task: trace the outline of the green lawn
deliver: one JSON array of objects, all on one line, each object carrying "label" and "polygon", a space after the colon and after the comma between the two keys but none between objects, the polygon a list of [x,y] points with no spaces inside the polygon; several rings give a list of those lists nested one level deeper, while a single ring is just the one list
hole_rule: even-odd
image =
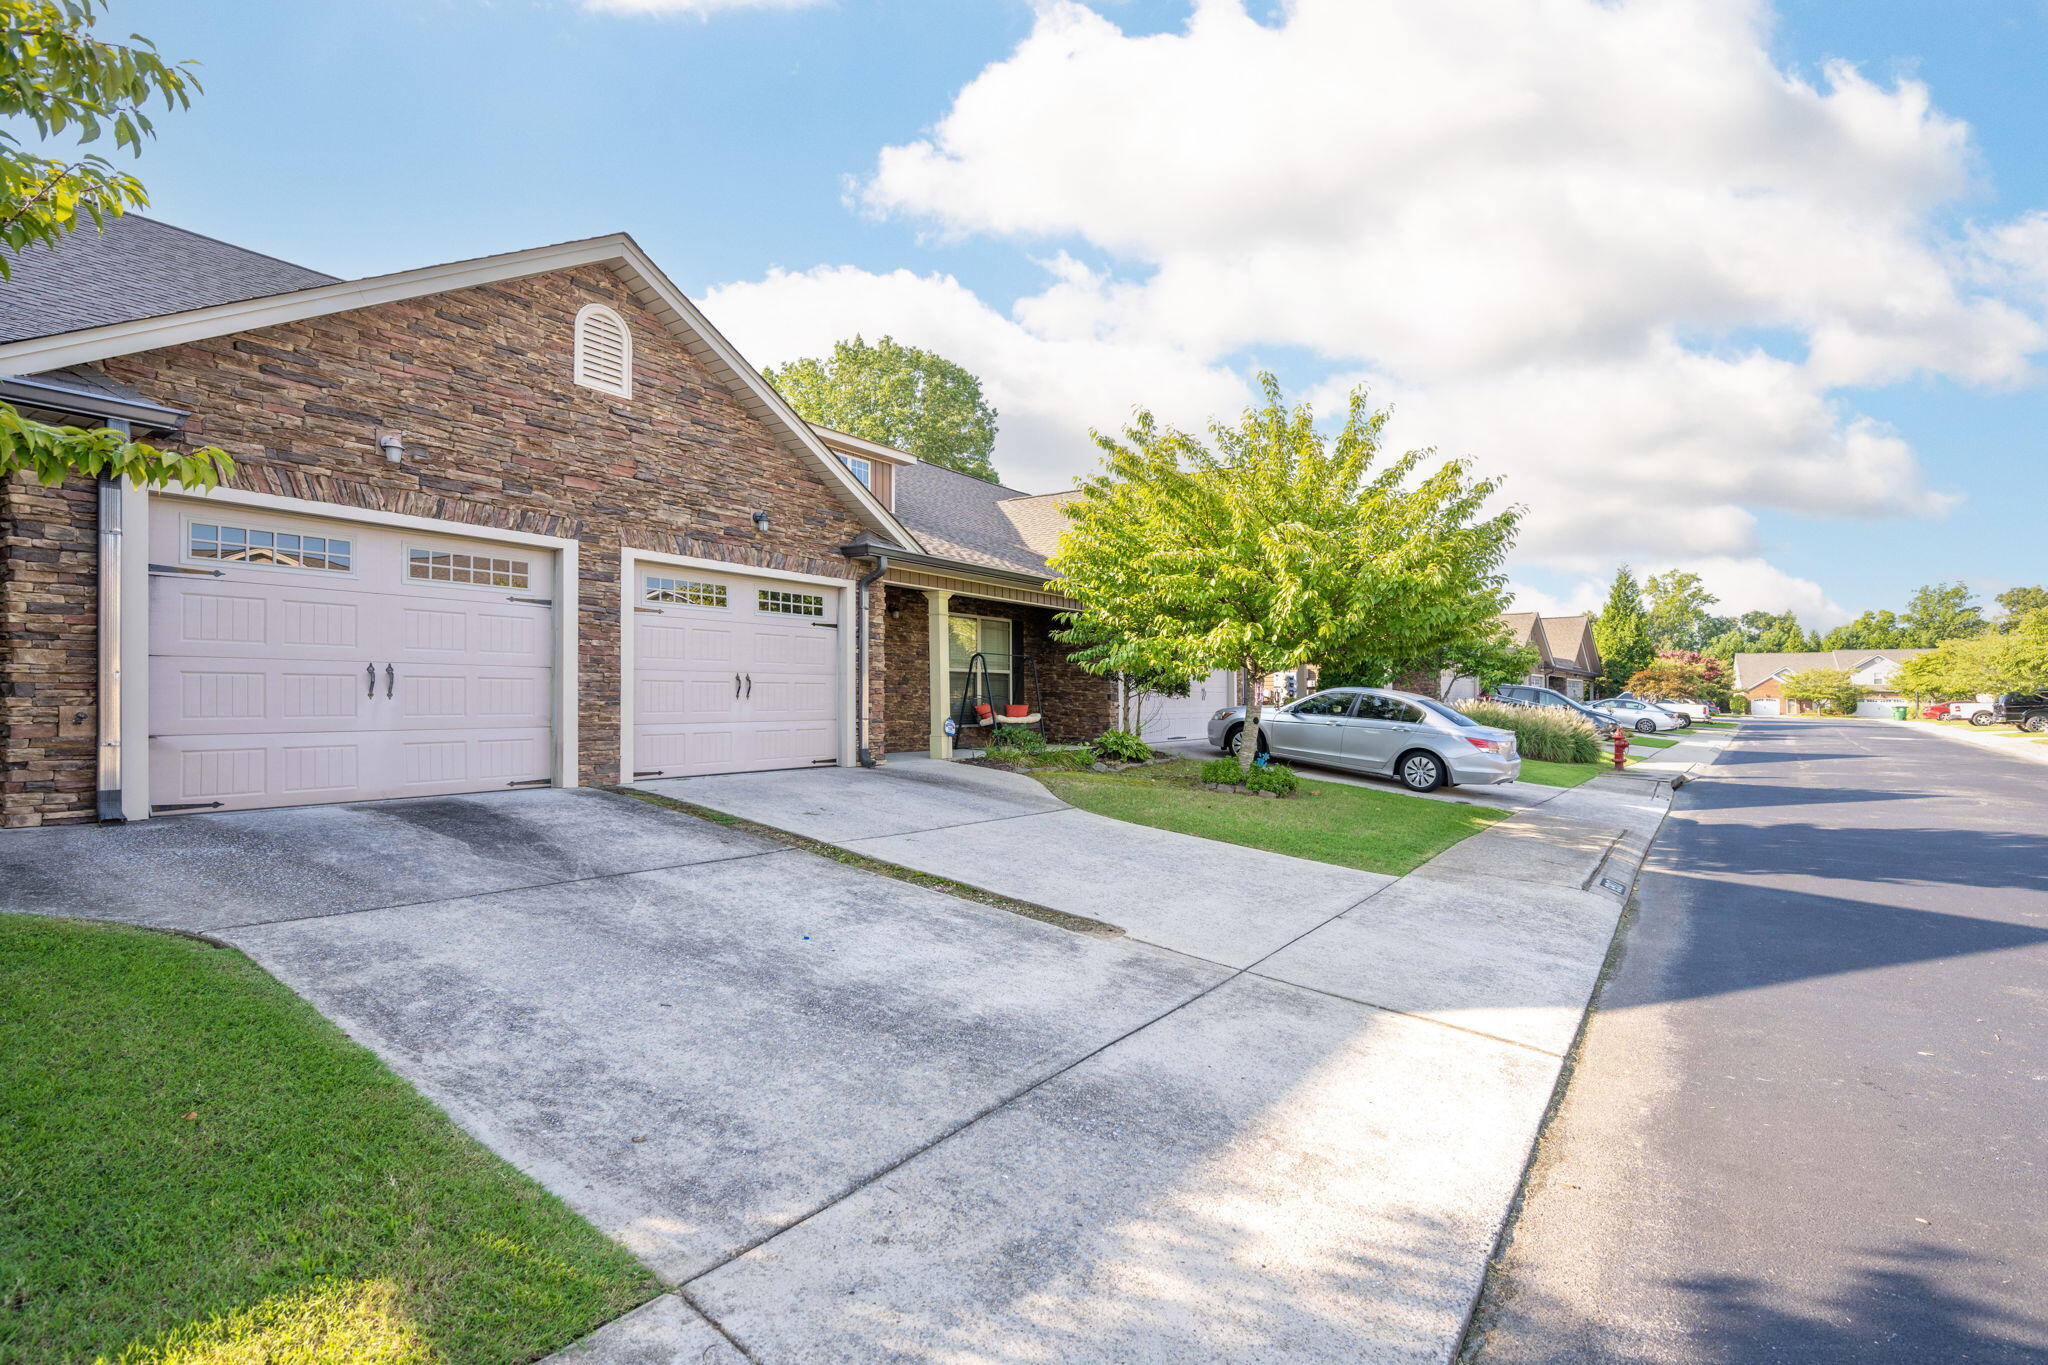
[{"label": "green lawn", "polygon": [[1629,732],[1627,736],[1630,748],[1668,748],[1680,742],[1680,740],[1663,735]]},{"label": "green lawn", "polygon": [[1450,845],[1505,817],[1508,812],[1454,803],[1420,800],[1402,793],[1303,778],[1301,797],[1274,799],[1203,790],[1197,785],[1198,763],[1181,760],[1119,774],[1039,774],[1039,780],[1071,805],[1105,816],[1197,836],[1390,875],[1404,875]]},{"label": "green lawn", "polygon": [[1571,764],[1543,761],[1523,758],[1519,780],[1526,783],[1560,787],[1575,787],[1604,772],[1612,771],[1611,761],[1592,764]]},{"label": "green lawn", "polygon": [[0,915],[0,1233],[0,1361],[111,1361],[124,1365],[489,1365],[536,1360],[655,1295],[660,1285],[624,1251],[466,1135],[392,1072],[239,953],[189,939],[124,928]]}]

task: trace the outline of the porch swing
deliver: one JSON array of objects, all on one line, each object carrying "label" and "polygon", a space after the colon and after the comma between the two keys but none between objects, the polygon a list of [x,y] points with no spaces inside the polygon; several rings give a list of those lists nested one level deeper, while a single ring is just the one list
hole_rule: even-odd
[{"label": "porch swing", "polygon": [[[1013,655],[1011,661],[1012,692],[1010,702],[997,714],[986,655],[978,650],[968,660],[962,694],[955,716],[956,728],[964,736],[970,726],[985,729],[991,733],[996,725],[1038,726],[1043,733],[1042,697],[1036,660],[1030,655]],[[1018,696],[1028,696],[1029,703],[1017,702]]]}]

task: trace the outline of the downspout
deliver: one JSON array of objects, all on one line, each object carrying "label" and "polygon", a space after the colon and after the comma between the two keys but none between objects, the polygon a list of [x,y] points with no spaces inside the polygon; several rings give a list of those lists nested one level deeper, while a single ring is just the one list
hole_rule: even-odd
[{"label": "downspout", "polygon": [[[98,632],[98,716],[97,815],[101,822],[123,822],[122,704],[121,595],[123,540],[121,480],[102,477],[97,484],[98,576],[97,628]],[[106,425],[126,436],[131,434],[128,420],[112,419]]]},{"label": "downspout", "polygon": [[867,742],[867,734],[870,697],[870,670],[868,664],[870,629],[870,589],[889,569],[889,559],[886,554],[875,553],[875,568],[856,581],[856,664],[858,675],[858,703],[855,720],[856,758],[860,766],[871,769],[879,765]]}]

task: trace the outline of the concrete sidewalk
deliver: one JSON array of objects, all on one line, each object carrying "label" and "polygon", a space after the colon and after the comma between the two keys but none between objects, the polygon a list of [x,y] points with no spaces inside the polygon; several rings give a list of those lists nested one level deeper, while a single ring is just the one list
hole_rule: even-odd
[{"label": "concrete sidewalk", "polygon": [[[1614,775],[1565,791],[1465,841],[1403,879],[1339,885],[1324,865],[1260,853],[1253,882],[1212,861],[1254,852],[1065,810],[1030,778],[955,765],[892,763],[882,770],[772,774],[645,784],[684,800],[899,862],[922,858],[947,876],[1195,948],[1213,937],[1227,977],[680,1289],[696,1313],[673,1312],[676,1358],[705,1359],[707,1321],[755,1360],[1366,1361],[1448,1361],[1455,1350],[1642,856],[1669,806],[1669,784]],[[1280,938],[1276,906],[1304,921]],[[1204,899],[1175,916],[1182,889]]]}]

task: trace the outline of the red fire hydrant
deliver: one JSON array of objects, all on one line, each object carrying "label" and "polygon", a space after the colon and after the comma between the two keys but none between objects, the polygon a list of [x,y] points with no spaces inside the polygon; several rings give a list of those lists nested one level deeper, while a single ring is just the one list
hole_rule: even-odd
[{"label": "red fire hydrant", "polygon": [[1613,738],[1613,763],[1615,770],[1620,771],[1625,767],[1625,755],[1629,746],[1629,742],[1624,732],[1617,728]]}]

